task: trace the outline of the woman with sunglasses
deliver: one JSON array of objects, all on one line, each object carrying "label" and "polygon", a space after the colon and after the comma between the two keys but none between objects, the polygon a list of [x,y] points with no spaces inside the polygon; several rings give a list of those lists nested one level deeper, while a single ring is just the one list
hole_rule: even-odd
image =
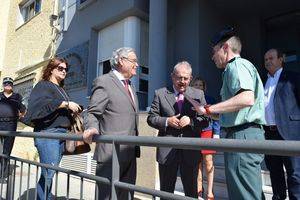
[{"label": "woman with sunglasses", "polygon": [[[35,132],[40,132],[45,134],[50,133],[57,133],[66,134],[71,125],[71,114],[72,112],[76,113],[81,111],[80,107],[77,103],[70,101],[69,97],[63,88],[64,84],[64,80],[67,74],[68,68],[68,62],[62,58],[56,57],[51,60],[43,71],[42,76],[42,80],[36,84],[31,93],[28,104],[28,111],[24,118],[24,123],[33,126]],[[35,138],[34,142],[39,154],[40,159],[40,163],[51,164],[58,167],[64,150],[64,141],[55,139]],[[55,171],[42,168],[41,176],[37,185],[37,199],[45,199],[45,195],[48,200],[53,199],[51,193],[52,181]]]}]

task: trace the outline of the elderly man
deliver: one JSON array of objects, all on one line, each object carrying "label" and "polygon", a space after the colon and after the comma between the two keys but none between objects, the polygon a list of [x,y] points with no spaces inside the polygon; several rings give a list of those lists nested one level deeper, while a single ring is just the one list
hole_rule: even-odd
[{"label": "elderly man", "polygon": [[[300,128],[300,73],[286,71],[283,67],[283,54],[277,49],[271,49],[266,52],[264,57],[265,61],[265,67],[268,72],[268,78],[265,87],[265,108],[266,126],[264,126],[266,139],[271,140],[300,140],[300,136],[299,132]],[[266,165],[270,172],[273,194],[273,200],[282,200],[286,199],[286,188],[288,187],[289,199],[300,199],[300,157],[294,157],[265,155],[265,159]],[[286,169],[287,177],[287,187],[286,186],[284,167]]]},{"label": "elderly man", "polygon": [[[200,106],[195,103],[195,108],[200,114],[213,115],[220,114],[220,125],[226,133],[226,138],[230,139],[251,140],[264,140],[264,131],[262,125],[265,124],[264,109],[264,95],[263,86],[259,75],[254,65],[247,60],[240,57],[241,47],[241,41],[235,34],[233,28],[228,28],[215,35],[212,41],[213,45],[213,54],[212,59],[215,63],[217,67],[224,70],[223,75],[223,84],[220,93],[222,98],[222,102],[209,106]],[[225,152],[225,172],[229,199],[233,200],[242,199],[260,200],[264,198],[262,190],[261,173],[261,163],[263,159],[263,155],[251,153]]]},{"label": "elderly man", "polygon": [[[17,123],[19,118],[24,116],[26,108],[22,103],[22,97],[20,94],[13,92],[13,79],[9,77],[5,77],[3,80],[3,92],[0,93],[0,131],[16,131],[17,127]],[[10,155],[13,148],[15,137],[0,137],[1,142],[0,145],[0,149],[1,153],[2,153],[9,156]],[[0,167],[0,175],[2,171],[5,172],[7,168],[7,162],[1,159],[1,161],[0,166],[4,161],[4,166],[2,170]]]},{"label": "elderly man", "polygon": [[[136,75],[136,70],[138,66],[138,61],[135,52],[132,48],[124,47],[118,49],[113,52],[110,62],[112,67],[112,71],[95,79],[93,84],[92,93],[87,113],[86,126],[83,137],[86,142],[91,143],[93,135],[97,134],[106,135],[119,135],[138,136],[138,100],[134,89],[130,83],[130,78]],[[122,145],[120,147],[119,161],[120,167],[120,181],[135,184],[136,178],[136,159],[139,155],[139,148],[134,146]],[[112,175],[112,145],[105,143],[97,143],[94,155],[94,159],[97,160],[97,164],[96,175],[99,176],[111,179]],[[97,182],[98,198],[99,200],[106,199],[111,199],[111,187]],[[125,200],[129,198],[128,192],[121,189],[117,191],[118,200],[119,199]],[[133,191],[131,195],[130,199],[133,199]]]},{"label": "elderly man", "polygon": [[[207,118],[198,115],[192,108],[192,104],[184,99],[186,95],[203,105],[206,104],[203,91],[188,86],[192,77],[192,70],[191,66],[188,62],[184,61],[175,65],[173,72],[171,75],[173,87],[167,88],[165,87],[157,90],[148,115],[147,121],[150,126],[159,130],[158,137],[199,137],[199,132],[204,128],[208,126],[208,122]],[[197,190],[197,181],[200,152],[192,150],[183,150],[164,147],[157,148],[157,161],[159,164],[160,190],[173,193],[174,192],[177,175],[177,170],[180,169],[181,179],[183,184],[185,195],[196,198],[198,197]]]}]

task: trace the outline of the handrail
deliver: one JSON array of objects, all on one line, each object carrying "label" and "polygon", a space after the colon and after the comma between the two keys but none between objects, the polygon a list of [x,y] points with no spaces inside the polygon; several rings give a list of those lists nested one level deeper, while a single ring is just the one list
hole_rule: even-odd
[{"label": "handrail", "polygon": [[[190,138],[180,137],[182,138],[172,137],[163,137],[143,136],[107,135],[96,135],[93,139],[94,142],[123,144],[143,146],[158,147],[170,147],[182,149],[191,149],[195,150],[208,149],[227,152],[247,152],[267,154],[271,155],[294,156],[300,156],[300,141],[293,141],[265,140],[249,140],[227,139],[212,139]],[[82,135],[68,134],[52,133],[24,132],[0,131],[0,136],[13,136],[26,137],[47,138],[51,139],[74,140],[78,141],[82,140]]]},{"label": "handrail", "polygon": [[[155,147],[170,147],[180,149],[191,149],[195,150],[208,149],[227,152],[248,152],[274,155],[295,156],[300,156],[300,141],[294,141],[262,140],[264,141],[256,140],[221,139],[209,139],[177,137],[164,137],[142,136],[110,135],[96,135],[93,139],[94,142],[111,143],[113,147],[112,150],[112,180],[109,179],[75,171],[69,170],[62,168],[14,157],[9,157],[0,154],[0,157],[6,157],[16,161],[25,162],[69,174],[111,185],[112,191],[111,199],[117,199],[116,187],[126,189],[129,191],[135,191],[167,199],[182,199],[189,200],[194,198],[189,197],[185,197],[175,194],[138,186],[119,181],[119,157],[120,145],[131,145]],[[9,136],[41,138],[83,141],[82,135],[69,134],[37,132],[24,132],[0,131],[0,136]]]}]

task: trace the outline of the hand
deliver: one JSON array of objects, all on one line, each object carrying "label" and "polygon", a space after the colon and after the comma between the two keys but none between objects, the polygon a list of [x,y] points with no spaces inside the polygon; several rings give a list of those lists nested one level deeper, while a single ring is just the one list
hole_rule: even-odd
[{"label": "hand", "polygon": [[80,105],[74,102],[70,101],[69,102],[68,107],[71,111],[72,110],[73,113],[80,113],[82,111]]},{"label": "hand", "polygon": [[85,130],[83,134],[83,138],[84,142],[88,143],[89,144],[93,143],[92,142],[93,136],[100,133],[98,131],[96,128],[91,128],[86,130]]},{"label": "hand", "polygon": [[186,99],[193,105],[193,108],[191,108],[197,112],[197,113],[201,115],[205,115],[207,114],[205,109],[204,106],[203,106],[198,102],[187,95],[185,95]]},{"label": "hand", "polygon": [[167,122],[168,126],[178,129],[182,128],[181,127],[180,124],[180,120],[177,118],[181,115],[180,114],[170,117],[167,118]]},{"label": "hand", "polygon": [[188,116],[185,116],[181,117],[179,124],[181,128],[186,127],[184,126],[190,125],[191,121],[189,117]]},{"label": "hand", "polygon": [[19,110],[19,119],[23,118],[25,116],[26,112],[20,112]]}]

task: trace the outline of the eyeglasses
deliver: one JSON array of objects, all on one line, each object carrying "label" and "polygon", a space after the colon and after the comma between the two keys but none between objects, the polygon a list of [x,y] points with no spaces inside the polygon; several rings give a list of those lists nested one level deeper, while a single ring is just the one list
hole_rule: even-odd
[{"label": "eyeglasses", "polygon": [[68,72],[68,68],[66,67],[67,68],[60,66],[59,67],[58,65],[57,70],[62,72],[64,69],[66,73]]},{"label": "eyeglasses", "polygon": [[136,59],[131,59],[124,57],[121,58],[124,59],[125,59],[130,62],[134,64],[137,64],[138,66],[138,60]]}]

